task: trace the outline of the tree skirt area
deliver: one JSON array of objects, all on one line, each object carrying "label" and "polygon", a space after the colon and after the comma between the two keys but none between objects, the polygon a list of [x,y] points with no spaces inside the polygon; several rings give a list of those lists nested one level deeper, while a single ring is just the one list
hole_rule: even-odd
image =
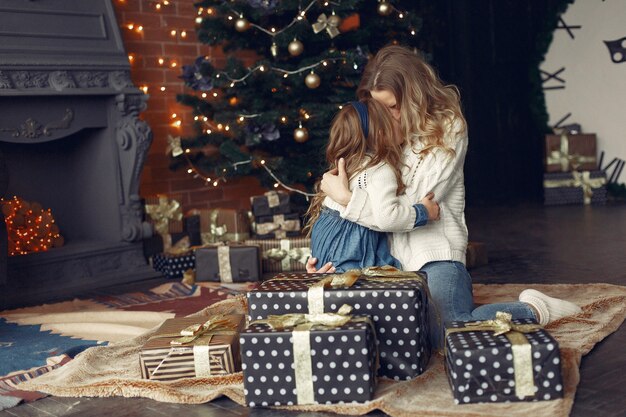
[{"label": "tree skirt area", "polygon": [[[579,380],[579,367],[582,356],[586,354],[600,341],[619,327],[626,317],[626,287],[606,284],[579,284],[575,285],[533,285],[533,288],[553,296],[573,301],[583,308],[581,315],[564,318],[545,327],[559,341],[565,395],[563,399],[537,402],[525,402],[455,405],[445,373],[442,355],[434,355],[426,372],[413,380],[397,382],[381,378],[374,400],[364,403],[278,407],[291,410],[326,411],[342,414],[361,415],[377,409],[393,416],[519,416],[538,415],[555,417],[569,415]],[[154,329],[128,340],[90,348],[86,350],[64,366],[22,384],[21,389],[39,391],[58,396],[78,397],[82,396],[101,397],[113,396],[144,397],[161,401],[181,403],[203,403],[224,395],[240,404],[245,405],[241,373],[219,377],[182,379],[168,382],[141,380],[138,356],[141,346],[154,333]],[[480,304],[514,300],[527,285],[512,284],[484,285],[474,285],[475,301]],[[192,315],[202,317],[220,313],[246,313],[245,295],[221,301]]]},{"label": "tree skirt area", "polygon": [[207,283],[205,287],[175,283],[166,283],[151,290],[117,295],[105,295],[57,303],[0,312],[0,410],[13,406],[23,400],[34,400],[46,395],[40,393],[20,390],[20,385],[24,382],[41,376],[70,362],[74,356],[92,346],[104,346],[111,342],[126,340],[144,333],[168,318],[185,316],[246,290],[250,286],[245,284],[231,288]]}]

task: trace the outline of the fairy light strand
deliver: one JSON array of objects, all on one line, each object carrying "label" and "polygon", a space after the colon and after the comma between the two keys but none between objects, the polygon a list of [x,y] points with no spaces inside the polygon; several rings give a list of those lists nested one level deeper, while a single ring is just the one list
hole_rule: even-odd
[{"label": "fairy light strand", "polygon": [[[216,187],[221,182],[226,182],[225,177],[220,177],[213,179],[205,175],[198,170],[185,152],[184,156],[189,167],[188,172],[194,175],[194,178],[201,178],[207,185],[211,183]],[[314,194],[305,192],[287,185],[277,177],[273,171],[268,167],[264,160],[260,160],[260,164],[271,177],[275,180],[278,185],[287,190],[298,193],[305,196],[307,198],[316,196]],[[232,163],[231,166],[236,170],[238,166],[252,164],[254,160],[252,159],[241,161]]]},{"label": "fairy light strand", "polygon": [[[277,31],[268,30],[263,27],[253,23],[249,22],[250,26],[255,28],[265,33],[273,38],[282,33],[288,29],[296,23],[304,18],[304,16],[309,9],[318,1],[316,0],[312,0],[304,10],[299,11],[297,16],[288,25]],[[244,15],[229,6],[227,7],[234,13],[235,13],[237,18]]]}]

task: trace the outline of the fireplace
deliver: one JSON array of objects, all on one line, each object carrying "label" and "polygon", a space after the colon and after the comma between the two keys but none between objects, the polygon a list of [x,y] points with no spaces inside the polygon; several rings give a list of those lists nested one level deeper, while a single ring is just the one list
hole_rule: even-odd
[{"label": "fireplace", "polygon": [[152,139],[150,128],[137,117],[145,107],[146,96],[130,82],[128,62],[110,0],[41,0],[34,2],[19,0],[3,0],[0,4],[0,152],[4,155],[8,176],[7,198],[15,195],[50,208],[65,240],[65,246],[45,252],[9,257],[6,277],[0,280],[0,307],[10,307],[66,297],[95,288],[146,279],[156,275],[144,260],[141,239],[151,235],[151,228],[143,220],[143,207],[138,194],[140,174]]}]

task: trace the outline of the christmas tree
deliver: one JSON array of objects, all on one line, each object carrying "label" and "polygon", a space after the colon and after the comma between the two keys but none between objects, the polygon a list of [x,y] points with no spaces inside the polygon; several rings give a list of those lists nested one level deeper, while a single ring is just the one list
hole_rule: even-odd
[{"label": "christmas tree", "polygon": [[[325,170],[324,151],[332,118],[341,106],[355,99],[355,92],[363,69],[369,57],[383,46],[393,43],[419,48],[426,54],[424,41],[418,34],[422,26],[419,1],[334,0],[238,0],[222,1],[206,0],[198,3],[197,33],[200,41],[211,46],[220,46],[229,57],[225,65],[219,68],[203,55],[192,64],[184,66],[182,77],[190,93],[178,96],[179,101],[193,108],[196,131],[195,137],[170,138],[173,169],[187,169],[189,173],[215,186],[232,176],[257,175],[264,185],[292,189],[289,184],[302,184],[310,190],[315,181]],[[257,61],[251,64],[234,57],[239,50],[253,50]]]}]

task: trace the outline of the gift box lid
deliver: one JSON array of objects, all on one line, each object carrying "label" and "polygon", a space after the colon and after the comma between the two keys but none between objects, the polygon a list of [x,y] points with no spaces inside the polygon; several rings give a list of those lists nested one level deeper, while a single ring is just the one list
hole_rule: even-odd
[{"label": "gift box lid", "polygon": [[[170,343],[174,340],[183,337],[180,332],[192,326],[200,326],[219,316],[204,316],[202,317],[174,318],[165,320],[159,329],[148,340],[143,346],[141,350],[166,349],[170,349],[175,346]],[[221,324],[213,331],[209,330],[213,335],[210,340],[210,345],[229,345],[238,340],[238,335],[244,327],[245,321],[244,315],[240,314],[233,314],[220,317]],[[177,347],[191,346],[196,342],[200,342],[207,339],[209,336],[200,336],[191,343],[181,345]]]}]

